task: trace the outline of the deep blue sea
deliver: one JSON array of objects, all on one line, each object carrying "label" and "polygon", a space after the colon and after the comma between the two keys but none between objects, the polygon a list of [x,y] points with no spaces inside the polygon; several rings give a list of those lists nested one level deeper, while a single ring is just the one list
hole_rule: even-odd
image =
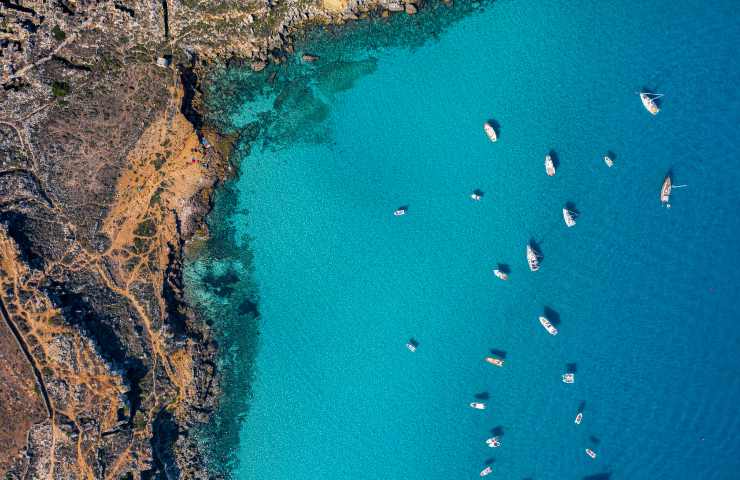
[{"label": "deep blue sea", "polygon": [[[314,65],[293,62],[256,75],[235,67],[225,73],[210,95],[224,126],[242,134],[239,177],[222,193],[211,221],[216,247],[189,265],[191,294],[210,307],[228,348],[226,365],[233,376],[226,415],[239,416],[239,428],[220,447],[235,480],[323,479],[473,479],[488,464],[494,479],[675,479],[730,480],[740,478],[740,310],[738,306],[740,206],[740,85],[738,3],[724,0],[582,1],[499,1],[470,10],[448,22],[426,15],[400,17],[356,34],[326,33],[307,38],[299,48],[322,56]],[[663,94],[660,114],[652,117],[634,93],[642,88]],[[533,239],[544,255],[538,273],[528,271],[524,248]],[[669,171],[676,185],[669,209],[659,204],[660,186]],[[565,228],[560,209],[569,202],[580,212],[575,228]],[[560,162],[555,178],[546,177],[542,159],[552,149]],[[499,142],[490,143],[481,127],[489,117],[499,123]],[[551,337],[537,322],[545,310],[561,333]],[[498,281],[490,272],[499,262],[511,267],[509,282]],[[493,350],[506,355],[503,369],[482,361]],[[496,431],[503,444],[494,450],[483,442]],[[575,371],[575,384],[560,382],[565,370]],[[488,403],[485,412],[467,406],[478,398]],[[611,170],[601,159],[608,150],[616,157]],[[416,354],[404,348],[411,337],[419,341]],[[468,198],[475,188],[485,192],[479,203]],[[395,218],[393,210],[408,204],[408,215]],[[587,458],[584,448],[594,449],[597,459]],[[584,422],[573,424],[580,408]]]}]

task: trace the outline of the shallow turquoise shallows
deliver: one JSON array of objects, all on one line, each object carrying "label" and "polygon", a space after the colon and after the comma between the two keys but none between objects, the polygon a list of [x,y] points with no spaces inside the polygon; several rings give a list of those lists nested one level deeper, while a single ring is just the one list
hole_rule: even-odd
[{"label": "shallow turquoise shallows", "polygon": [[[235,213],[239,243],[254,253],[254,280],[259,290],[260,336],[250,408],[242,429],[236,478],[247,480],[323,479],[473,479],[490,463],[494,479],[740,479],[740,329],[738,325],[740,172],[738,138],[740,115],[737,4],[731,1],[569,2],[501,0],[463,19],[418,49],[382,48],[369,52],[362,75],[336,88],[338,69],[319,74],[309,87],[325,107],[310,118],[322,128],[322,139],[277,146],[258,141],[242,162]],[[644,88],[664,94],[661,112],[653,118],[642,106],[635,92]],[[540,272],[527,269],[525,246],[531,238],[543,254]],[[669,170],[676,186],[668,209],[659,204],[660,186]],[[580,213],[575,228],[565,228],[561,210],[570,201]],[[498,143],[488,141],[481,126],[489,117],[500,124]],[[543,162],[548,150],[558,153],[557,176],[546,177]],[[537,320],[546,308],[560,332],[550,337]],[[503,369],[483,362],[492,349],[506,354]],[[229,121],[244,125],[256,112],[250,103]],[[510,279],[503,283],[491,274],[497,263],[510,265]],[[484,443],[496,430],[502,445],[494,450]],[[560,381],[566,370],[576,371],[574,385]],[[477,398],[489,405],[483,412],[468,407]],[[608,150],[615,154],[613,169],[601,160]],[[416,354],[404,347],[411,337],[419,342]],[[395,217],[393,210],[408,204],[406,216]],[[485,192],[479,203],[470,199],[474,189]],[[325,88],[321,78],[331,75],[335,88]],[[581,407],[583,423],[573,423]]]}]

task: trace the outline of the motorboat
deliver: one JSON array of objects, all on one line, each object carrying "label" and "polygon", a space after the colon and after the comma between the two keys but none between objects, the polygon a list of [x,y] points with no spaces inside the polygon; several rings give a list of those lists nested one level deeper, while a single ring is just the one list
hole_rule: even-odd
[{"label": "motorboat", "polygon": [[504,364],[504,360],[495,357],[489,356],[485,357],[486,362],[495,366],[502,367]]},{"label": "motorboat", "polygon": [[471,408],[479,410],[484,410],[486,407],[485,403],[479,402],[472,402],[469,404]]},{"label": "motorboat", "polygon": [[664,95],[646,92],[639,92],[640,98],[644,107],[647,111],[653,115],[657,115],[660,110],[656,100]]},{"label": "motorboat", "polygon": [[394,216],[402,216],[406,214],[407,212],[407,207],[400,207],[394,211]]},{"label": "motorboat", "polygon": [[546,330],[549,334],[554,335],[552,336],[557,335],[558,331],[556,327],[552,325],[550,321],[545,317],[540,315],[539,320],[541,324]]},{"label": "motorboat", "polygon": [[497,268],[493,270],[494,275],[498,278],[505,281],[508,280],[508,274],[504,272]]},{"label": "motorboat", "polygon": [[552,156],[553,155],[547,154],[545,158],[545,162],[544,162],[546,173],[549,176],[554,176],[556,172]]},{"label": "motorboat", "polygon": [[491,448],[496,448],[500,446],[501,444],[498,438],[499,437],[492,437],[486,440],[486,444]]},{"label": "motorboat", "polygon": [[589,448],[587,448],[586,447],[585,452],[590,458],[595,459],[597,455],[596,454],[594,451]]},{"label": "motorboat", "polygon": [[539,270],[539,255],[531,245],[532,244],[527,244],[526,251],[526,255],[529,267],[532,272]]},{"label": "motorboat", "polygon": [[407,349],[412,352],[416,352],[417,346],[412,342],[407,342],[406,345]]},{"label": "motorboat", "polygon": [[580,425],[582,421],[583,415],[582,411],[581,413],[580,411],[575,418],[575,424]]},{"label": "motorboat", "polygon": [[571,211],[566,208],[563,208],[562,212],[565,223],[567,227],[571,227],[575,226],[576,223],[575,218],[575,214]]},{"label": "motorboat", "polygon": [[480,201],[482,197],[482,192],[481,192],[477,190],[470,195],[470,198],[476,201]]},{"label": "motorboat", "polygon": [[605,155],[603,158],[604,161],[607,166],[611,168],[613,165],[613,160],[609,155]]},{"label": "motorboat", "polygon": [[483,127],[486,134],[492,143],[497,141],[497,134],[494,127],[490,121],[486,121]]},{"label": "motorboat", "polygon": [[493,472],[492,467],[488,466],[480,472],[480,477],[484,477]]},{"label": "motorboat", "polygon": [[569,384],[573,384],[575,380],[574,373],[566,373],[562,375],[562,381],[565,383]]}]

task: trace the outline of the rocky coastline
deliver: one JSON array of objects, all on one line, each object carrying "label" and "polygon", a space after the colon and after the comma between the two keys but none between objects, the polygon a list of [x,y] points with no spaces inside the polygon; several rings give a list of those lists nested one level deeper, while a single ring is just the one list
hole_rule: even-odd
[{"label": "rocky coastline", "polygon": [[[344,0],[260,2],[237,0],[216,3],[196,0],[151,2],[46,2],[21,0],[2,3],[0,97],[0,331],[1,384],[0,415],[16,420],[0,429],[5,446],[0,453],[0,472],[8,479],[62,478],[131,479],[219,477],[207,469],[203,454],[191,431],[211,418],[219,399],[218,345],[209,327],[187,303],[182,288],[182,265],[190,240],[206,238],[205,218],[211,208],[212,193],[233,171],[228,159],[235,137],[223,135],[205,121],[201,81],[223,62],[247,62],[255,72],[294,56],[293,34],[315,25],[338,25],[375,16],[415,15],[422,2]],[[319,57],[303,52],[303,62],[321,61]]]}]

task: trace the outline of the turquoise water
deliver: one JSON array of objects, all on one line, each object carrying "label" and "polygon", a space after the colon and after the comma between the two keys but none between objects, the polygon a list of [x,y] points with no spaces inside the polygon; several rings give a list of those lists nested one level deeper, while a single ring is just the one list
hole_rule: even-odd
[{"label": "turquoise water", "polygon": [[[249,320],[241,335],[259,329],[259,338],[243,360],[254,365],[243,391],[231,393],[250,404],[240,434],[235,479],[473,479],[489,463],[500,479],[735,479],[740,471],[737,402],[740,397],[740,335],[736,327],[740,218],[735,211],[740,199],[737,134],[740,123],[739,66],[733,58],[740,35],[733,2],[673,1],[634,5],[623,2],[500,1],[442,29],[437,39],[408,50],[401,42],[364,53],[317,41],[305,48],[322,55],[323,66],[284,67],[285,86],[279,93],[235,94],[227,123],[254,140],[232,191],[234,204],[217,220],[233,226],[226,233],[247,256],[234,266],[225,254],[195,266],[194,271],[233,270],[244,286],[259,291],[259,323]],[[635,92],[643,87],[664,93],[661,113],[653,118],[643,109]],[[531,238],[538,243],[544,257],[539,273],[528,272],[523,250]],[[670,210],[659,205],[659,188],[668,170],[683,188],[674,190]],[[546,307],[559,322],[560,335],[549,337],[536,320]],[[574,229],[564,227],[560,208],[571,201],[581,214]],[[480,128],[488,117],[500,123],[500,142],[490,144]],[[560,163],[555,178],[545,176],[542,157],[553,148]],[[498,369],[482,362],[491,349],[506,351],[506,366]],[[499,262],[511,266],[510,281],[497,281],[490,271]],[[496,429],[503,446],[489,450],[484,441]],[[559,376],[569,368],[577,371],[574,385],[562,384]],[[467,403],[487,396],[488,410],[473,411]],[[607,169],[600,157],[608,150],[616,154],[614,168]],[[403,346],[411,336],[420,343],[414,354]],[[400,204],[410,206],[406,217],[391,215]],[[477,187],[486,193],[479,203],[468,197]],[[595,461],[583,454],[586,446],[598,452]],[[583,424],[572,422],[583,407]]]}]

